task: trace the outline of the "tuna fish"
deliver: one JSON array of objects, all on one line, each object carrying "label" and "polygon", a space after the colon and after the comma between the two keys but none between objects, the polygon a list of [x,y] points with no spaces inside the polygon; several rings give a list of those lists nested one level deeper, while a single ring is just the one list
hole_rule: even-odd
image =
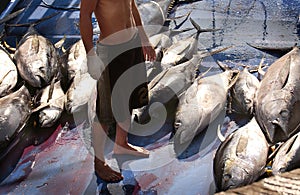
[{"label": "tuna fish", "polygon": [[39,111],[39,123],[41,127],[50,127],[54,125],[57,122],[61,115],[63,110],[64,110],[64,102],[65,100],[64,93],[61,87],[60,81],[57,81],[57,82],[50,85],[41,90],[36,96],[35,98],[35,102],[36,106],[42,105],[43,104],[50,103],[49,106],[48,106],[44,108]]},{"label": "tuna fish", "polygon": [[93,102],[90,102],[94,100],[95,100],[97,96],[97,90],[96,85],[97,87],[97,81],[92,78],[88,73],[84,73],[86,74],[76,74],[72,83],[66,94],[65,101],[65,107],[68,113],[73,113],[81,111],[83,107],[84,106],[91,103],[92,106]]},{"label": "tuna fish", "polygon": [[54,46],[48,39],[41,35],[37,33],[35,29],[31,26],[28,31],[23,37],[20,42],[15,53],[14,58],[21,77],[28,83],[33,87],[37,87],[40,88],[50,84],[51,81],[58,70],[58,59],[56,50]]},{"label": "tuna fish", "polygon": [[237,79],[233,79],[236,71],[227,70],[227,71],[210,76],[202,78],[201,77],[196,80],[195,81],[180,98],[179,103],[176,114],[174,126],[175,126],[174,146],[176,151],[183,150],[180,148],[185,148],[192,140],[196,135],[204,130],[211,122],[215,120],[220,113],[225,109],[227,98],[228,91]]},{"label": "tuna fish", "polygon": [[165,16],[164,12],[161,7],[157,2],[153,1],[148,1],[150,2],[143,3],[138,6],[138,9],[141,14],[141,19],[145,28],[145,30],[148,36],[150,36],[158,33],[161,29],[162,28],[165,21]]},{"label": "tuna fish", "polygon": [[31,97],[29,93],[29,92],[25,86],[23,86],[16,91],[4,97],[0,98],[0,149],[2,149],[16,134],[20,132],[26,123],[26,122],[31,114]]},{"label": "tuna fish", "polygon": [[0,47],[0,53],[1,59],[2,59],[0,64],[1,68],[0,75],[0,97],[2,97],[11,93],[11,91],[15,86],[16,85],[18,76],[17,69],[10,55],[4,48]]},{"label": "tuna fish", "polygon": [[87,63],[86,52],[82,41],[81,39],[78,41],[69,48],[66,53],[64,57],[63,55],[64,60],[63,58],[64,63],[62,63],[64,76],[67,78],[69,84],[71,81],[75,76],[77,72],[80,72],[80,74],[83,74],[87,72]]},{"label": "tuna fish", "polygon": [[202,29],[191,17],[190,20],[193,25],[196,29],[197,33],[185,39],[179,41],[174,44],[165,51],[162,60],[161,59],[162,64],[171,64],[176,65],[184,62],[192,58],[192,57],[196,52],[198,49],[198,40],[200,33],[205,32],[210,32],[218,30],[219,29]]},{"label": "tuna fish", "polygon": [[[257,77],[250,73],[250,72],[247,66],[245,66],[243,70],[244,71],[240,71],[239,76],[236,82],[231,89],[230,92],[232,104],[231,104],[233,111],[240,114],[251,115],[253,114],[255,95],[260,84],[260,83]],[[223,70],[230,69],[229,67],[221,62],[218,61],[218,64]],[[258,69],[260,69],[262,64],[263,63],[261,63]]]},{"label": "tuna fish", "polygon": [[284,172],[292,170],[296,168],[300,168],[300,137],[298,132],[297,134],[292,137],[283,144],[280,147],[273,161],[272,168],[272,173],[275,175]]},{"label": "tuna fish", "polygon": [[[202,53],[197,55],[194,55],[192,59],[186,62],[174,67],[173,66],[169,68],[164,70],[159,74],[150,82],[148,86],[149,90],[149,105],[139,109],[136,115],[138,122],[144,124],[150,121],[149,109],[153,106],[152,103],[161,103],[160,107],[165,107],[168,113],[167,120],[174,121],[174,113],[176,112],[176,108],[178,103],[178,98],[194,81],[196,77],[196,71],[200,64],[202,60],[205,56],[209,55],[208,53],[204,54]],[[161,117],[161,113],[156,111],[152,113],[157,117]]]},{"label": "tuna fish", "polygon": [[282,141],[286,141],[291,136],[299,131],[300,121],[300,53],[299,48],[295,47],[294,49],[274,62],[268,69],[262,80],[256,96],[256,102],[255,106],[256,118],[267,138],[270,142],[275,143]]},{"label": "tuna fish", "polygon": [[218,191],[226,191],[224,190],[235,188],[249,184],[257,180],[264,172],[267,159],[268,151],[269,147],[266,139],[254,117],[252,120],[247,124],[228,136],[224,142],[220,145],[215,155],[213,168],[215,181]]},{"label": "tuna fish", "polygon": [[231,89],[231,95],[233,103],[231,104],[235,105],[234,110],[236,112],[241,114],[252,115],[253,113],[254,106],[255,96],[256,93],[260,83],[256,76],[255,76],[249,72],[248,68],[244,68],[240,73],[236,83],[235,84]]}]

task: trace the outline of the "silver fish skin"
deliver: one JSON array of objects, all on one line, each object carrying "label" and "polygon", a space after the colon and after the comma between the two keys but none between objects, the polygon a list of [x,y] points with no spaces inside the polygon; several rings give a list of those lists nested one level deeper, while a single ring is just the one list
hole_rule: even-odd
[{"label": "silver fish skin", "polygon": [[10,140],[14,134],[18,132],[24,125],[31,113],[31,106],[30,108],[31,101],[31,97],[28,90],[25,86],[22,86],[21,88],[14,92],[4,97],[0,98],[0,143],[2,143]]},{"label": "silver fish skin", "polygon": [[260,88],[257,91],[255,108],[256,118],[267,138],[271,143],[275,143],[286,140],[299,131],[300,121],[300,52],[298,47],[294,47],[294,49],[273,63],[268,69],[261,82]]},{"label": "silver fish skin", "polygon": [[180,98],[176,114],[174,126],[175,130],[174,143],[179,147],[188,143],[199,133],[205,129],[225,108],[227,100],[227,96],[231,81],[236,71],[227,70],[227,71],[210,76],[202,78],[198,78],[186,91]]},{"label": "silver fish skin", "polygon": [[292,170],[298,168],[300,168],[300,133],[297,133],[289,139],[282,145],[280,147],[274,158],[272,165],[272,173],[275,175]]},{"label": "silver fish skin", "polygon": [[218,30],[216,29],[203,29],[191,18],[190,17],[190,21],[197,31],[194,35],[180,40],[175,43],[165,51],[163,57],[161,61],[162,64],[169,64],[176,65],[184,62],[192,58],[193,55],[197,52],[198,48],[198,41],[199,35],[203,32],[210,32]]},{"label": "silver fish skin", "polygon": [[164,12],[161,7],[157,2],[153,1],[148,1],[150,2],[141,3],[143,4],[138,5],[138,9],[141,16],[141,19],[145,29],[145,31],[148,36],[149,37],[158,33],[162,28],[165,21],[165,16]]},{"label": "silver fish skin", "polygon": [[[148,123],[150,119],[149,110],[153,103],[159,102],[168,110],[175,113],[179,95],[184,91],[194,82],[196,74],[196,69],[200,64],[203,58],[201,55],[194,55],[194,57],[190,60],[177,66],[168,68],[164,70],[159,74],[150,82],[148,86],[149,90],[149,104],[141,109],[137,109],[136,116],[138,118],[138,122],[143,124]],[[153,112],[159,117],[159,113]]]},{"label": "silver fish skin", "polygon": [[66,93],[65,100],[65,108],[68,113],[71,113],[80,112],[82,108],[82,106],[89,104],[93,105],[93,101],[91,104],[91,101],[96,100],[97,94],[97,81],[92,78],[89,73],[81,74],[77,73],[75,76],[73,81],[71,85]]},{"label": "silver fish skin", "polygon": [[1,61],[0,65],[1,69],[0,74],[0,97],[2,97],[11,93],[11,90],[16,86],[18,75],[16,66],[13,61],[13,60],[10,55],[4,48],[0,47],[0,55]]},{"label": "silver fish skin", "polygon": [[18,46],[14,56],[15,61],[21,77],[28,83],[33,87],[41,88],[49,84],[57,72],[58,70],[58,61],[57,52],[54,46],[48,39],[43,36],[39,34],[31,27],[28,32],[24,36],[21,40]]},{"label": "silver fish skin", "polygon": [[257,90],[259,87],[260,83],[257,77],[250,73],[248,69],[244,67],[243,71],[241,71],[237,80],[233,87],[230,89],[232,100],[232,105],[234,109],[234,111],[240,114],[251,115],[253,114],[254,105],[255,97]]},{"label": "silver fish skin", "polygon": [[69,83],[74,78],[77,72],[80,72],[80,74],[83,74],[87,72],[87,58],[85,49],[83,43],[82,39],[81,39],[75,43],[67,50],[66,55],[65,57],[67,58],[65,62],[65,63],[62,64],[64,69],[66,73],[66,75],[65,75]]},{"label": "silver fish skin", "polygon": [[[54,83],[53,90],[52,94],[49,93],[51,86],[52,85],[49,85],[40,91],[37,95],[35,99],[35,103],[40,105],[45,104],[49,102],[51,104],[45,108],[39,111],[39,123],[41,127],[50,127],[54,125],[57,122],[61,115],[64,109],[65,95],[61,87],[60,81],[56,81],[58,82]],[[51,98],[48,96],[51,95]]]},{"label": "silver fish skin", "polygon": [[225,140],[219,147],[215,155],[213,168],[215,181],[218,191],[223,191],[247,185],[255,181],[264,173],[264,169],[266,164],[268,152],[269,147],[264,135],[254,117],[253,117],[251,121],[247,124],[228,136]]}]

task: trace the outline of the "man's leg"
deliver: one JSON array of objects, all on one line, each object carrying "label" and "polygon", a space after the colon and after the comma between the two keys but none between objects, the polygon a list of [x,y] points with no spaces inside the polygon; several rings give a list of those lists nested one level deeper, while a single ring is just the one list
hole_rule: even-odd
[{"label": "man's leg", "polygon": [[135,146],[132,145],[128,143],[128,130],[130,126],[130,119],[131,118],[127,119],[123,122],[116,125],[116,135],[114,148],[113,150],[114,154],[127,154],[137,156],[145,157],[149,157],[149,151],[141,147]]},{"label": "man's leg", "polygon": [[104,149],[107,135],[106,133],[109,127],[105,125],[101,125],[101,124],[97,122],[93,122],[92,127],[92,143],[94,150],[95,155],[94,162],[94,166],[96,174],[103,180],[107,182],[114,182],[119,181],[123,179],[121,173],[115,171],[110,168],[105,162],[104,153]]}]

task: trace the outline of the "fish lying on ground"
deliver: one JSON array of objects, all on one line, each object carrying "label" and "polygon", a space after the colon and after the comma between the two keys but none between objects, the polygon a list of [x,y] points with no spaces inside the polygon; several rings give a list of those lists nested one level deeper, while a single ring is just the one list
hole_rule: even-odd
[{"label": "fish lying on ground", "polygon": [[97,81],[92,78],[89,73],[81,74],[77,73],[75,76],[73,81],[71,85],[66,94],[65,103],[65,107],[68,113],[71,113],[80,112],[83,107],[90,103],[92,104],[91,101],[95,101],[97,96]]},{"label": "fish lying on ground", "polygon": [[300,168],[300,133],[298,133],[292,137],[283,144],[280,147],[273,161],[272,166],[272,173],[275,175],[284,172],[292,170],[296,168]]},{"label": "fish lying on ground", "polygon": [[0,46],[0,55],[1,59],[2,59],[0,64],[1,68],[0,75],[0,97],[2,97],[9,94],[11,91],[15,86],[17,82],[18,76],[17,69],[10,55],[5,49]]},{"label": "fish lying on ground", "polygon": [[64,109],[64,103],[65,99],[64,95],[65,95],[61,87],[60,81],[56,81],[58,82],[51,84],[43,89],[36,95],[34,103],[38,106],[50,102],[49,106],[48,106],[44,108],[39,111],[39,123],[41,127],[50,127],[54,125],[57,122],[61,115]]},{"label": "fish lying on ground", "polygon": [[86,52],[83,43],[82,39],[80,39],[80,40],[73,44],[66,52],[65,59],[64,58],[65,61],[62,65],[66,76],[69,82],[73,79],[78,71],[81,73],[79,74],[83,74],[87,72],[87,63]]},{"label": "fish lying on ground", "polygon": [[198,49],[198,40],[200,33],[205,32],[210,32],[219,30],[217,29],[202,29],[191,17],[190,20],[193,25],[196,29],[197,33],[185,39],[179,41],[174,44],[165,51],[163,57],[161,61],[162,64],[169,64],[176,65],[184,62],[192,58],[193,54],[194,55]]},{"label": "fish lying on ground", "polygon": [[2,150],[13,137],[22,130],[31,113],[31,97],[27,89],[24,85],[16,91],[4,97],[0,98],[0,150]]},{"label": "fish lying on ground", "polygon": [[269,147],[264,135],[256,121],[254,116],[251,121],[247,124],[228,136],[224,142],[220,145],[215,155],[213,168],[215,181],[218,191],[224,191],[230,189],[235,188],[249,184],[255,181],[264,173],[264,169],[266,164],[268,152]]},{"label": "fish lying on ground", "polygon": [[[196,70],[203,58],[201,55],[194,55],[192,59],[184,63],[174,67],[169,68],[164,70],[159,74],[150,82],[148,86],[149,90],[149,104],[141,109],[138,109],[138,113],[136,115],[139,123],[143,124],[147,123],[150,119],[149,110],[153,103],[158,102],[162,104],[167,110],[169,116],[175,113],[178,100],[178,96],[190,86],[193,82],[196,76]],[[160,117],[160,113],[156,112],[152,112],[159,117]],[[172,118],[174,117],[168,116]]]},{"label": "fish lying on ground", "polygon": [[291,136],[299,131],[300,121],[300,52],[298,47],[294,47],[294,49],[274,62],[268,69],[262,80],[256,96],[255,111],[257,120],[269,141],[275,143],[282,141],[286,141]]},{"label": "fish lying on ground", "polygon": [[[240,71],[239,76],[236,82],[233,86],[230,91],[230,95],[232,101],[231,104],[233,111],[240,114],[251,115],[253,114],[253,109],[255,99],[255,95],[260,84],[260,83],[257,77],[250,73],[248,67],[244,67],[243,71]],[[225,64],[224,66],[222,62],[218,62],[219,65],[226,69],[227,67]]]},{"label": "fish lying on ground", "polygon": [[211,122],[215,120],[220,113],[225,109],[227,98],[228,91],[235,81],[237,76],[235,74],[237,71],[226,70],[225,72],[216,74],[214,75],[196,79],[195,81],[186,91],[180,98],[176,114],[174,126],[175,127],[174,144],[175,151],[183,151],[190,144],[194,137],[206,128]]},{"label": "fish lying on ground", "polygon": [[15,53],[14,58],[19,72],[21,77],[33,87],[37,87],[40,88],[45,86],[49,84],[58,70],[58,59],[56,50],[54,46],[48,39],[41,35],[37,33],[35,29],[31,26],[28,31],[23,37],[20,42]]}]

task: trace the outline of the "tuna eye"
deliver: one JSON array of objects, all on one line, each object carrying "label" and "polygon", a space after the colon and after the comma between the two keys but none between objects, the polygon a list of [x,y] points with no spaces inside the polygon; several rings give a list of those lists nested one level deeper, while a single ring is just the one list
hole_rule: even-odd
[{"label": "tuna eye", "polygon": [[288,111],[286,110],[281,110],[280,114],[283,118],[287,118],[288,116]]},{"label": "tuna eye", "polygon": [[230,180],[232,176],[229,174],[227,174],[223,176],[224,181],[226,182]]}]

